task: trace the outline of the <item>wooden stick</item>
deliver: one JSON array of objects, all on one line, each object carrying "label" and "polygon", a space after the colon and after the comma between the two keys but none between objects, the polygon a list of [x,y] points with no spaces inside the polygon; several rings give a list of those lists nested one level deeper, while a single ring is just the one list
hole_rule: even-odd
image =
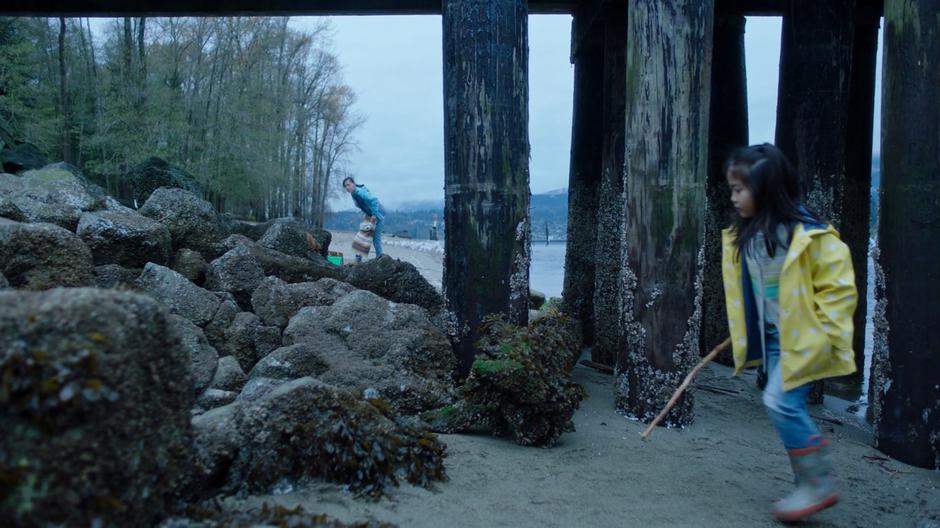
[{"label": "wooden stick", "polygon": [[653,429],[661,422],[676,403],[681,395],[691,382],[695,375],[710,361],[731,344],[730,336],[717,346],[692,369],[670,399],[664,408],[641,434],[642,440],[647,440]]}]

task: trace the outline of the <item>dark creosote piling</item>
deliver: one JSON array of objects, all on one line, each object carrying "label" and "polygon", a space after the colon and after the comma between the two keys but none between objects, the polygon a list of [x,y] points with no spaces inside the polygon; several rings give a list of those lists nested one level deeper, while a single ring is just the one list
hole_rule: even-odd
[{"label": "dark creosote piling", "polygon": [[444,0],[443,5],[445,140],[445,215],[446,223],[444,284],[448,322],[462,372],[468,372],[474,357],[479,324],[485,315],[497,313],[508,314],[510,322],[524,326],[527,322],[530,231],[528,220],[529,197],[528,88],[527,2],[523,0],[491,0],[483,3],[469,0]]},{"label": "dark creosote piling", "polygon": [[881,10],[867,4],[858,6],[853,40],[852,67],[849,96],[849,110],[847,138],[845,197],[846,203],[851,205],[843,211],[842,237],[849,245],[853,261],[859,298],[854,320],[855,330],[853,348],[856,352],[856,364],[859,371],[848,380],[853,388],[860,391],[865,367],[865,346],[868,273],[867,262],[872,221],[870,204],[871,200],[873,121],[878,37]]},{"label": "dark creosote piling", "polygon": [[606,9],[604,55],[603,134],[602,172],[598,203],[595,288],[594,298],[595,338],[592,350],[592,359],[598,363],[613,365],[618,354],[624,345],[623,304],[623,285],[619,272],[625,253],[623,243],[625,198],[624,193],[623,165],[624,159],[625,86],[627,27],[627,13],[625,4],[613,3]]},{"label": "dark creosote piling", "polygon": [[[852,62],[853,16],[848,15],[855,12],[855,0],[837,0],[821,3],[810,0],[794,0],[789,5],[783,17],[776,133],[776,142],[794,164],[801,178],[806,204],[840,230],[844,228],[846,147],[849,101],[849,85]],[[810,396],[811,403],[822,403],[822,384],[818,382]],[[867,240],[857,241],[850,236],[844,240],[851,247],[861,244],[867,249]]]},{"label": "dark creosote piling", "polygon": [[565,311],[582,320],[583,342],[589,345],[593,342],[594,320],[595,254],[596,255],[598,195],[600,183],[603,136],[603,98],[597,95],[603,91],[603,25],[591,11],[585,12],[579,11],[573,16],[571,61],[574,66],[574,94],[569,182],[568,224],[563,295]]},{"label": "dark creosote piling", "polygon": [[[748,141],[748,122],[744,39],[745,17],[739,13],[722,13],[720,5],[714,29],[709,127],[709,166],[706,187],[705,248],[705,263],[703,281],[703,311],[700,353],[704,355],[728,336],[728,328],[721,265],[721,230],[729,225],[733,210],[723,169],[726,160],[735,148],[746,145]],[[730,365],[732,361],[730,349],[718,356],[718,362]]]},{"label": "dark creosote piling", "polygon": [[882,192],[879,231],[880,266],[878,304],[883,320],[877,327],[872,397],[876,443],[879,449],[903,462],[922,467],[940,469],[940,333],[937,329],[937,316],[940,312],[940,197],[940,103],[936,90],[940,83],[940,4],[935,0],[885,0],[883,121],[882,138]]},{"label": "dark creosote piling", "polygon": [[[627,208],[625,238],[628,258],[623,262],[626,300],[627,347],[618,360],[617,408],[625,414],[646,421],[651,420],[668,400],[689,369],[698,363],[704,255],[703,243],[705,183],[708,166],[708,129],[714,2],[685,0],[667,4],[634,0],[629,2],[629,25],[626,71],[626,156]],[[687,425],[693,420],[692,403],[688,392],[665,420],[666,425]]]}]

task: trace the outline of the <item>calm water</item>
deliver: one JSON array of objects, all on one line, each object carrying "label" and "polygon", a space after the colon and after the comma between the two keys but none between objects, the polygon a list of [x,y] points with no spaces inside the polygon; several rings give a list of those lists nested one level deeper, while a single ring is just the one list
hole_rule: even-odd
[{"label": "calm water", "polygon": [[561,297],[564,278],[564,268],[566,247],[566,243],[552,243],[547,245],[543,242],[532,242],[532,258],[530,268],[530,287],[543,293],[548,297]]}]

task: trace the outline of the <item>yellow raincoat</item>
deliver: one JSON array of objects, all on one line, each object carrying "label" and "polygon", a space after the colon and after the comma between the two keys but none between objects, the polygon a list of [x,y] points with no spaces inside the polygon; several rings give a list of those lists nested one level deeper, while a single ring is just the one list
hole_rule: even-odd
[{"label": "yellow raincoat", "polygon": [[[848,247],[839,239],[838,232],[830,225],[799,224],[795,229],[780,275],[779,324],[781,356],[780,361],[784,390],[789,390],[818,379],[851,374],[856,370],[853,349],[853,316],[857,302],[854,272]],[[760,365],[764,357],[755,301],[743,257],[736,257],[735,236],[729,228],[722,231],[722,265],[726,302],[736,375],[745,368]]]}]

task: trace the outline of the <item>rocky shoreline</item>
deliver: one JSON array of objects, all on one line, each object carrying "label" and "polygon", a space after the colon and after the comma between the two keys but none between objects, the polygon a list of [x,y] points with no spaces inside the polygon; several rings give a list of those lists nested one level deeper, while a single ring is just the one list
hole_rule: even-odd
[{"label": "rocky shoreline", "polygon": [[[318,481],[339,482],[364,499],[380,497],[402,480],[422,487],[446,479],[445,448],[420,415],[460,403],[454,355],[443,323],[441,294],[411,264],[387,257],[352,266],[334,266],[325,259],[333,235],[289,218],[249,225],[215,213],[211,205],[189,190],[162,186],[151,192],[138,211],[119,204],[75,171],[53,167],[0,176],[0,430],[0,521],[5,525],[151,525],[172,516],[172,523],[229,521],[239,512],[210,512],[199,505],[218,497],[263,493]],[[557,409],[542,405],[534,415],[562,412],[560,434],[577,405],[577,398]],[[268,520],[278,517],[334,522],[302,511],[270,510]],[[489,401],[495,413],[503,402]],[[567,377],[565,368],[549,376]],[[528,437],[525,424],[516,436]]]}]

